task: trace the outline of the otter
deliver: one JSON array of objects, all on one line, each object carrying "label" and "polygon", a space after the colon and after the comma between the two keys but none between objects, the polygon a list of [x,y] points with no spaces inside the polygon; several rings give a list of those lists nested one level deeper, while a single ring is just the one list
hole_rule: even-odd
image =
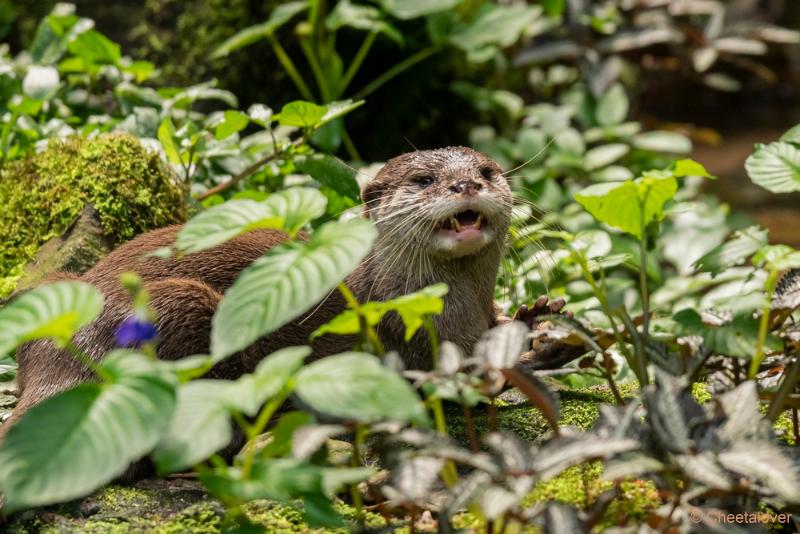
[{"label": "otter", "polygon": [[[488,157],[465,146],[410,152],[391,159],[363,189],[364,215],[374,221],[379,234],[370,253],[345,280],[359,301],[390,299],[441,281],[449,285],[442,314],[433,319],[439,338],[458,344],[468,355],[486,329],[511,319],[500,314],[493,301],[495,279],[504,253],[512,206],[512,193],[500,167]],[[95,285],[106,297],[104,308],[98,319],[77,332],[73,343],[96,361],[115,347],[115,333],[121,322],[132,315],[130,297],[118,279],[123,272],[136,271],[150,295],[158,333],[157,355],[170,361],[190,355],[208,353],[212,316],[222,296],[243,269],[288,237],[279,231],[263,229],[243,234],[221,245],[179,258],[160,258],[147,254],[174,243],[181,225],[151,231],[119,247],[81,277],[71,277]],[[65,351],[56,349],[50,341],[39,340],[22,345],[17,352],[21,398],[10,420],[0,427],[0,436],[31,407],[62,390],[92,379],[90,369]],[[335,291],[304,316],[288,324],[217,365],[209,375],[218,378],[235,378],[253,369],[261,358],[282,347],[307,344],[311,333],[345,309],[345,300]],[[406,343],[401,318],[389,315],[376,328],[385,349],[397,351],[408,368],[427,370],[432,366],[428,337],[422,330]],[[328,335],[313,340],[313,359],[352,349],[353,338]],[[532,317],[544,311],[557,312],[563,301],[546,306],[546,298],[518,317],[529,323]]]}]

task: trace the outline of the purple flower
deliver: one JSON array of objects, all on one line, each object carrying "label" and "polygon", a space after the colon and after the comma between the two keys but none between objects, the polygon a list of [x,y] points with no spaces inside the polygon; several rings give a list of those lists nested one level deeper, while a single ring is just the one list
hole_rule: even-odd
[{"label": "purple flower", "polygon": [[116,341],[119,346],[128,347],[137,346],[152,341],[156,338],[157,332],[155,325],[151,322],[146,320],[142,320],[136,317],[129,317],[121,323],[116,332]]}]

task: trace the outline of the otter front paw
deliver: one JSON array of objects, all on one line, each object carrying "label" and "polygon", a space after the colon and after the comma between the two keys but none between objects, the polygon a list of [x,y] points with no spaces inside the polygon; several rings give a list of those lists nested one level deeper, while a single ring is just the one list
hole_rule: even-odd
[{"label": "otter front paw", "polygon": [[[544,316],[551,315],[560,314],[565,304],[565,300],[560,298],[552,301],[546,296],[541,296],[536,301],[532,307],[530,307],[524,304],[517,310],[512,319],[524,322],[530,329],[534,329],[542,322],[540,318]],[[572,317],[572,312],[567,311],[563,314],[568,317]]]}]

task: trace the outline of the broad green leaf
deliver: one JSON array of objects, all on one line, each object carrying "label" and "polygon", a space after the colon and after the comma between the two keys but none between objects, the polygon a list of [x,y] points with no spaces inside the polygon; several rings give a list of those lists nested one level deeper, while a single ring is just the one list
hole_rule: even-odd
[{"label": "broad green leaf", "polygon": [[[705,345],[716,353],[739,358],[750,358],[755,354],[758,337],[759,324],[757,319],[753,318],[751,314],[738,315],[731,320],[718,326],[704,323],[701,316],[693,309],[684,309],[676,314],[673,318],[679,325],[679,332],[683,335],[698,335],[702,337]],[[765,345],[767,350],[779,350],[782,342],[773,335],[768,334]]]},{"label": "broad green leaf", "polygon": [[270,195],[266,200],[260,202],[247,199],[234,199],[207,209],[189,220],[179,233],[175,245],[179,250],[189,253],[197,252],[220,244],[248,231],[261,228],[271,228],[284,230],[292,236],[309,222],[325,213],[326,198],[314,188],[290,188]]},{"label": "broad green leaf", "polygon": [[302,365],[304,358],[311,352],[309,347],[290,347],[273,353],[260,362],[254,373],[245,375],[236,381],[218,380],[195,380],[179,386],[177,397],[177,405],[168,431],[162,438],[152,456],[161,474],[188,468],[206,459],[229,444],[232,438],[231,413],[241,413],[251,417],[255,415],[264,402],[275,395],[286,385],[290,378]]},{"label": "broad green leaf", "polygon": [[50,398],[33,408],[9,431],[0,448],[0,487],[5,497],[7,511],[68,501],[85,495],[122,474],[132,462],[147,454],[155,445],[169,424],[175,401],[175,384],[169,375],[159,371],[155,362],[143,355],[127,351],[114,351],[100,364],[112,379],[110,383],[85,383]]},{"label": "broad green leaf", "polygon": [[664,205],[672,198],[677,190],[677,181],[673,176],[652,171],[641,178],[620,183],[605,183],[589,186],[574,195],[575,199],[597,219],[602,222],[632,234],[641,239],[643,229],[650,223],[662,217]]},{"label": "broad green leaf", "polygon": [[22,343],[39,338],[52,338],[59,343],[66,343],[78,329],[86,325],[96,318],[102,310],[104,299],[99,290],[84,282],[70,281],[62,281],[42,286],[25,293],[0,309],[0,355],[6,354]]},{"label": "broad green leaf", "polygon": [[796,145],[786,142],[775,142],[767,145],[758,144],[754,153],[747,158],[745,165],[748,175],[754,183],[774,193],[780,193],[800,191],[800,150]]},{"label": "broad green leaf", "polygon": [[244,129],[249,124],[250,120],[248,116],[240,111],[232,110],[227,110],[224,114],[224,120],[215,127],[215,137],[219,140],[224,139]]},{"label": "broad green leaf", "polygon": [[532,26],[534,21],[541,15],[543,9],[539,6],[516,5],[504,5],[492,3],[486,3],[479,8],[474,18],[469,23],[460,23],[450,35],[449,42],[455,46],[466,51],[469,59],[476,62],[484,62],[491,58],[498,48],[505,48],[517,42],[524,32]]},{"label": "broad green leaf", "polygon": [[675,162],[672,169],[673,175],[677,178],[688,176],[698,176],[715,179],[705,168],[703,165],[691,159],[682,159]]},{"label": "broad green leaf", "polygon": [[331,102],[325,105],[326,110],[324,114],[317,124],[317,127],[324,125],[332,121],[349,113],[364,104],[366,100],[360,100],[354,101],[350,99]]},{"label": "broad green leaf", "polygon": [[311,348],[307,346],[294,346],[284,348],[269,355],[259,363],[254,372],[239,379],[236,383],[235,397],[229,398],[229,407],[242,412],[249,416],[253,416],[268,399],[276,395],[287,386],[290,379],[302,366],[304,361],[311,353]]},{"label": "broad green leaf", "polygon": [[656,152],[679,154],[688,154],[692,149],[692,142],[686,137],[677,133],[665,131],[653,131],[635,135],[632,139],[632,143],[635,148]]},{"label": "broad green leaf", "polygon": [[58,88],[60,80],[58,71],[55,67],[31,65],[28,70],[23,80],[22,87],[24,94],[33,99],[42,100],[46,100],[53,96]]},{"label": "broad green leaf", "polygon": [[52,13],[42,20],[37,28],[33,41],[29,49],[32,61],[37,64],[46,65],[51,65],[57,62],[63,55],[67,49],[68,44],[75,36],[92,28],[94,22],[88,19],[79,17],[74,14],[74,5],[63,3],[56,5]]},{"label": "broad green leaf", "polygon": [[152,456],[160,474],[164,474],[189,468],[206,459],[229,444],[233,437],[230,414],[225,401],[231,396],[234,383],[226,380],[199,379],[183,384],[178,388],[176,405],[169,429],[161,439]]},{"label": "broad green leaf", "polygon": [[369,423],[384,420],[401,420],[427,426],[430,422],[424,406],[417,394],[405,379],[395,372],[381,364],[380,360],[370,354],[351,352],[323,358],[303,368],[297,376],[295,393],[302,403],[321,413],[339,418]]},{"label": "broad green leaf", "polygon": [[103,64],[118,65],[121,58],[121,51],[120,46],[95,30],[88,30],[80,34],[68,44],[68,48],[71,53],[83,59],[86,63],[99,65]]},{"label": "broad green leaf", "polygon": [[800,144],[800,123],[790,129],[781,136],[779,140],[785,142],[796,144]]},{"label": "broad green leaf", "polygon": [[381,0],[380,4],[383,9],[394,17],[404,20],[420,17],[454,8],[462,1],[460,0]]},{"label": "broad green leaf", "polygon": [[181,158],[179,148],[175,141],[175,128],[170,118],[166,117],[161,123],[158,129],[158,139],[162,147],[169,162],[175,164],[181,164]]},{"label": "broad green leaf", "polygon": [[246,347],[260,337],[266,335],[297,317],[324,298],[342,279],[354,269],[369,251],[376,234],[375,228],[366,219],[356,219],[345,222],[332,222],[321,226],[307,243],[292,242],[279,245],[245,269],[233,285],[225,294],[214,316],[211,347],[213,357],[222,358]]},{"label": "broad green leaf", "polygon": [[589,150],[584,154],[584,169],[591,171],[607,166],[625,156],[630,150],[627,144],[620,143],[613,143],[596,147]]},{"label": "broad green leaf", "polygon": [[[447,284],[438,284],[421,289],[417,292],[409,294],[384,302],[367,302],[360,307],[361,314],[369,326],[376,326],[387,312],[396,311],[403,321],[406,329],[405,340],[409,342],[419,328],[423,327],[423,317],[440,314],[443,309],[443,302],[442,297],[448,292]],[[342,335],[359,333],[361,326],[358,314],[353,309],[348,309],[317,329],[311,336],[316,337],[325,334],[335,334]]]},{"label": "broad green leaf", "polygon": [[216,80],[211,81],[202,83],[187,87],[174,94],[169,100],[167,104],[175,108],[188,110],[195,102],[203,100],[210,100],[219,101],[224,103],[231,108],[238,108],[238,98],[231,92],[216,87]]},{"label": "broad green leaf", "polygon": [[752,226],[736,232],[731,239],[714,248],[695,262],[693,266],[696,271],[708,272],[715,276],[729,267],[742,264],[762,247],[767,244],[767,231],[757,226]]},{"label": "broad green leaf", "polygon": [[330,32],[335,32],[343,27],[349,27],[367,31],[383,33],[400,45],[403,45],[403,36],[401,32],[387,21],[384,14],[377,8],[373,6],[354,4],[348,0],[339,0],[324,22]]},{"label": "broad green leaf", "polygon": [[297,100],[284,105],[280,113],[275,118],[281,125],[308,128],[316,127],[327,112],[327,108],[310,102]]},{"label": "broad green leaf", "polygon": [[621,124],[627,116],[629,107],[629,103],[627,95],[622,85],[617,82],[599,99],[595,113],[598,124],[602,126],[615,126]]},{"label": "broad green leaf", "polygon": [[212,58],[216,58],[228,55],[232,51],[242,48],[269,36],[273,35],[275,31],[301,12],[308,8],[309,1],[299,1],[285,2],[274,9],[266,22],[248,27],[238,32],[221,44],[212,54]]},{"label": "broad green leaf", "polygon": [[356,171],[335,157],[325,154],[315,154],[294,160],[295,164],[300,171],[309,175],[321,184],[325,185],[344,196],[348,197],[354,200],[358,200],[360,196],[360,189],[356,177]]},{"label": "broad green leaf", "polygon": [[753,257],[753,264],[761,266],[767,266],[770,270],[782,271],[796,268],[800,268],[800,252],[786,245],[779,244],[777,245],[767,245],[761,248]]}]

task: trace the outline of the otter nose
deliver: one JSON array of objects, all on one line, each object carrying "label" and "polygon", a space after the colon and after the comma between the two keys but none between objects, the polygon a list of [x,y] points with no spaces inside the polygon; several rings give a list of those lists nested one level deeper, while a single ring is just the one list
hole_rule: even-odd
[{"label": "otter nose", "polygon": [[480,183],[470,180],[465,180],[467,181],[462,181],[450,186],[450,190],[455,193],[459,193],[469,195],[467,196],[476,195],[480,191],[482,187]]}]

